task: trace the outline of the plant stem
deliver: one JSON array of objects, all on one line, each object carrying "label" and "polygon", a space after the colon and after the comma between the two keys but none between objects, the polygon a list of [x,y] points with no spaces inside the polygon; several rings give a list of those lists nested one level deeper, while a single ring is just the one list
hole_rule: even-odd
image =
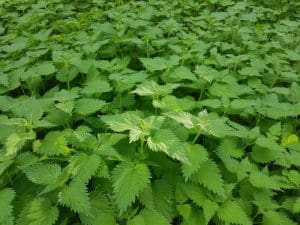
[{"label": "plant stem", "polygon": [[149,58],[149,42],[150,41],[146,40],[146,50],[147,58]]},{"label": "plant stem", "polygon": [[145,142],[144,137],[141,137],[141,143],[140,152],[142,156],[143,160],[145,158],[144,153],[144,140]]},{"label": "plant stem", "polygon": [[196,144],[195,143],[198,139],[201,134],[199,131],[198,131],[194,138],[192,142],[192,144]]}]

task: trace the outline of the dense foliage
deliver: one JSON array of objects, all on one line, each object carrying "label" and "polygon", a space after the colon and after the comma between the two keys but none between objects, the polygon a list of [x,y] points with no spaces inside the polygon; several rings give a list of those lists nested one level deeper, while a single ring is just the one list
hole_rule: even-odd
[{"label": "dense foliage", "polygon": [[1,0],[0,6],[0,225],[63,225],[72,224],[95,225],[230,225],[234,224],[295,225],[300,223],[300,147],[299,136],[300,94],[300,1],[296,0],[169,0],[129,1],[81,0]]}]

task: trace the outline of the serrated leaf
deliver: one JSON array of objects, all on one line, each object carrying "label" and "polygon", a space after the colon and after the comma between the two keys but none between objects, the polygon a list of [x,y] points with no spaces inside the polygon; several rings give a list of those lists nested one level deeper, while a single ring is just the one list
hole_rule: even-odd
[{"label": "serrated leaf", "polygon": [[199,145],[188,145],[186,148],[186,153],[188,161],[187,163],[182,164],[182,168],[183,176],[184,176],[186,180],[195,172],[197,171],[206,160],[208,160],[208,154],[206,150],[203,146]]},{"label": "serrated leaf", "polygon": [[221,106],[221,101],[218,99],[206,99],[204,100],[203,100],[200,102],[199,103],[204,106],[206,107],[215,108],[213,109],[217,108],[220,108]]},{"label": "serrated leaf", "polygon": [[150,149],[154,151],[161,151],[165,153],[172,158],[184,162],[188,161],[187,160],[186,152],[184,146],[172,131],[168,129],[162,129],[155,131],[151,136],[147,138],[147,144]]},{"label": "serrated leaf", "polygon": [[230,139],[224,139],[218,147],[218,153],[224,155],[229,156],[235,158],[240,158],[242,157],[244,153],[242,149],[237,146],[236,140]]},{"label": "serrated leaf", "polygon": [[59,214],[58,208],[55,206],[53,206],[49,200],[45,198],[36,198],[27,205],[26,206],[21,213],[17,221],[17,225],[28,225],[26,224],[38,225],[42,224],[49,225],[53,225],[57,221]]},{"label": "serrated leaf", "polygon": [[269,211],[264,213],[263,218],[262,225],[296,225],[296,223],[291,220],[292,219],[288,218],[286,214],[279,212],[273,211]]},{"label": "serrated leaf", "polygon": [[221,175],[221,172],[218,167],[213,161],[209,160],[208,160],[201,164],[199,169],[192,175],[190,179],[193,181],[198,183],[202,185],[211,191],[219,195],[223,196],[225,193],[224,186],[224,182]]},{"label": "serrated leaf", "polygon": [[79,73],[79,72],[78,68],[72,65],[70,65],[65,67],[64,67],[56,73],[56,79],[61,82],[69,82],[73,80]]},{"label": "serrated leaf", "polygon": [[283,138],[281,142],[281,146],[287,147],[289,145],[294,143],[298,143],[299,141],[299,139],[297,135],[295,134],[291,134],[287,136],[288,137]]},{"label": "serrated leaf", "polygon": [[190,110],[196,107],[194,100],[190,98],[178,98],[174,96],[170,95],[168,95],[161,99],[161,101],[155,100],[154,99],[152,103],[154,107],[160,108],[166,111],[176,111],[174,112],[186,111]]},{"label": "serrated leaf", "polygon": [[90,214],[90,210],[91,208],[89,195],[87,189],[86,184],[80,181],[78,182],[74,182],[74,181],[69,184],[69,185],[62,188],[58,195],[59,199],[59,203],[70,208],[72,211],[85,214],[88,215]]},{"label": "serrated leaf", "polygon": [[27,141],[35,139],[36,135],[35,132],[31,131],[30,132],[24,133],[13,133],[8,136],[5,143],[6,151],[6,156],[10,156],[15,154],[24,146]]},{"label": "serrated leaf", "polygon": [[240,205],[236,202],[232,200],[229,200],[222,204],[217,213],[217,216],[223,221],[227,223],[239,224],[244,225],[250,225],[253,223],[252,222],[248,217]]},{"label": "serrated leaf", "polygon": [[57,164],[41,163],[37,163],[23,169],[23,171],[30,181],[34,182],[32,183],[47,185],[52,183],[56,181],[61,174],[61,167]]},{"label": "serrated leaf", "polygon": [[165,59],[158,57],[154,57],[156,58],[140,58],[140,60],[145,68],[152,72],[166,69],[168,67]]},{"label": "serrated leaf", "polygon": [[300,211],[300,198],[297,198],[294,203],[293,206],[293,212],[295,213],[299,213]]},{"label": "serrated leaf", "polygon": [[164,177],[166,178],[156,180],[152,183],[153,201],[154,205],[154,209],[160,213],[162,215],[169,221],[173,220],[172,219],[176,214],[175,202],[174,197],[174,186],[172,185],[172,181],[169,180],[171,179],[165,179],[168,177]]},{"label": "serrated leaf", "polygon": [[37,73],[41,75],[48,75],[53,73],[56,72],[56,69],[54,65],[50,63],[42,63],[38,65],[35,68],[36,73]]},{"label": "serrated leaf", "polygon": [[90,81],[86,83],[84,87],[82,88],[81,93],[87,95],[100,94],[105,93],[111,91],[112,88],[111,88],[109,83],[107,81],[99,80],[93,80],[95,81]]},{"label": "serrated leaf", "polygon": [[194,127],[195,126],[193,122],[194,118],[193,120],[193,115],[187,112],[179,112],[177,113],[172,112],[164,114],[178,122],[183,124],[186,128],[190,129]]},{"label": "serrated leaf", "polygon": [[161,215],[157,212],[148,210],[143,210],[136,216],[127,223],[129,225],[152,225],[154,220],[157,225],[170,225],[170,223]]},{"label": "serrated leaf", "polygon": [[80,180],[80,182],[86,182],[95,174],[98,169],[100,165],[100,158],[97,154],[88,155],[84,153],[77,153],[77,154],[71,157],[69,161],[70,162],[68,166],[67,167],[70,174],[75,178],[72,179]]},{"label": "serrated leaf", "polygon": [[67,146],[67,142],[65,138],[61,132],[57,131],[52,131],[48,133],[47,133],[43,140],[41,141],[39,141],[39,140],[34,143],[34,150],[38,153],[44,155],[52,156],[55,155],[67,154],[70,153],[71,149]]},{"label": "serrated leaf", "polygon": [[176,207],[180,215],[184,217],[183,218],[187,221],[188,221],[191,214],[191,205],[189,204],[182,204],[184,205],[179,205]]},{"label": "serrated leaf", "polygon": [[84,225],[95,225],[102,224],[102,223],[106,225],[116,225],[116,221],[114,217],[114,213],[109,204],[109,201],[100,193],[96,191],[97,192],[93,192],[90,196],[91,202],[91,211],[90,215],[87,215],[83,213],[80,213],[80,218]]},{"label": "serrated leaf", "polygon": [[119,209],[121,213],[125,211],[135,200],[138,195],[149,185],[151,176],[149,169],[145,164],[140,163],[136,165],[130,162],[123,162],[116,167],[113,171],[112,177],[113,181],[113,190],[116,200]]},{"label": "serrated leaf", "polygon": [[168,83],[164,85],[160,85],[153,81],[147,81],[149,82],[145,82],[137,87],[135,90],[131,92],[137,94],[141,96],[165,96],[173,92],[173,90],[179,87],[180,85],[181,84],[169,83]]},{"label": "serrated leaf", "polygon": [[181,185],[182,188],[185,193],[195,204],[203,209],[203,213],[206,221],[207,224],[215,214],[218,208],[218,204],[217,203],[212,201],[208,198],[200,187],[194,184],[185,184]]},{"label": "serrated leaf", "polygon": [[273,140],[272,139],[261,136],[262,137],[260,137],[256,140],[256,144],[260,146],[261,147],[268,148],[266,149],[274,150],[279,152],[283,152],[285,151],[284,147],[283,147],[278,144]]},{"label": "serrated leaf", "polygon": [[56,104],[55,105],[56,108],[59,109],[64,112],[70,115],[72,115],[72,114],[75,104],[73,100],[69,100],[71,101],[63,101]]},{"label": "serrated leaf", "polygon": [[133,128],[139,124],[140,119],[135,113],[128,112],[121,114],[109,115],[101,116],[101,120],[105,123],[114,131],[121,132],[127,130],[131,130],[129,129]]},{"label": "serrated leaf", "polygon": [[74,107],[74,111],[79,114],[84,115],[86,115],[94,113],[102,109],[105,104],[106,104],[105,101],[100,100],[96,99],[88,98],[82,98],[77,100],[76,101]]},{"label": "serrated leaf", "polygon": [[129,136],[129,143],[135,142],[139,140],[142,135],[144,134],[142,130],[140,128],[136,127],[138,128],[134,128],[134,127],[130,129]]},{"label": "serrated leaf", "polygon": [[29,120],[30,121],[35,121],[39,120],[42,116],[45,110],[44,111],[45,106],[44,104],[45,102],[43,100],[34,98],[35,97],[31,97],[29,98],[20,98],[13,106],[13,111],[17,116],[22,117]]},{"label": "serrated leaf", "polygon": [[0,216],[0,224],[4,224],[11,225],[13,224],[13,208],[12,203],[15,197],[15,192],[10,188],[7,188],[0,190],[0,207],[1,211]]},{"label": "serrated leaf", "polygon": [[250,174],[249,181],[253,186],[260,188],[265,188],[269,189],[280,190],[280,186],[277,181],[273,178],[261,172],[253,172]]},{"label": "serrated leaf", "polygon": [[177,67],[173,70],[168,73],[167,76],[168,76],[173,80],[176,82],[178,81],[185,80],[190,80],[194,81],[196,80],[196,76],[188,68],[183,66],[178,66],[180,67]]}]

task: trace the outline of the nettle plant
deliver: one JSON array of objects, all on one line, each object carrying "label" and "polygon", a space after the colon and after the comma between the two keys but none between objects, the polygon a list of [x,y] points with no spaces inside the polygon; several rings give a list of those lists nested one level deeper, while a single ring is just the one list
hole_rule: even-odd
[{"label": "nettle plant", "polygon": [[0,225],[66,225],[70,224],[97,225],[249,225],[253,224],[272,225],[295,225],[300,223],[300,147],[299,136],[300,94],[300,25],[299,20],[300,2],[296,0],[269,1],[247,0],[159,1],[49,0],[3,0],[0,6]]}]

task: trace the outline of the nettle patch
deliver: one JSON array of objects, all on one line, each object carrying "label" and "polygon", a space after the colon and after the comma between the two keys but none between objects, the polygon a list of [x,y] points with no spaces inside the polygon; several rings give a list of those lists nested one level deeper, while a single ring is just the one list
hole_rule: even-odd
[{"label": "nettle patch", "polygon": [[0,225],[63,225],[72,224],[95,225],[238,225],[295,225],[300,223],[300,144],[299,140],[300,90],[300,38],[300,2],[296,0],[269,1],[249,0],[202,0],[115,1],[93,0],[86,1],[50,0],[3,0],[0,6]]}]

